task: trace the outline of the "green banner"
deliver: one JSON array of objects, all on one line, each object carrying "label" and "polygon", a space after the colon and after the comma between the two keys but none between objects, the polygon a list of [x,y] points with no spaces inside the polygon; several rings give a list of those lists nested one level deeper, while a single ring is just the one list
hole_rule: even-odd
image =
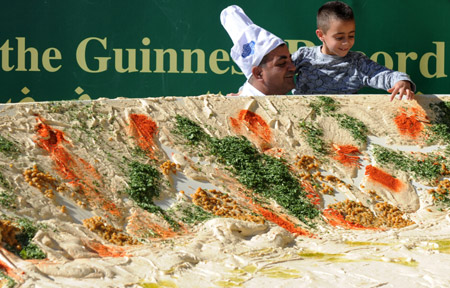
[{"label": "green banner", "polygon": [[[70,99],[86,99],[130,97],[189,96],[211,93],[223,93],[236,92],[246,79],[228,54],[233,43],[219,21],[220,12],[230,4],[240,5],[254,22],[287,41],[291,52],[304,45],[320,45],[315,33],[316,28],[315,19],[317,10],[325,1],[258,1],[254,0],[222,1],[137,0],[133,1],[89,0],[29,0],[6,1],[2,7],[0,42],[1,63],[0,76],[1,85],[0,102],[47,101]],[[450,4],[449,0],[435,0],[427,6],[423,1],[354,0],[346,2],[352,6],[356,20],[356,42],[352,50],[363,52],[372,59],[392,69],[408,73],[417,85],[417,92],[425,94],[450,94],[449,68],[450,22],[448,15]],[[379,90],[364,89],[360,93],[387,93]]]}]

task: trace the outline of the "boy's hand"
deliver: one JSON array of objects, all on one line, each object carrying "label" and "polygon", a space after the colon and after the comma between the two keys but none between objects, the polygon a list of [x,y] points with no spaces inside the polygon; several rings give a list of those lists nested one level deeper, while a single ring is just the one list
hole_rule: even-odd
[{"label": "boy's hand", "polygon": [[407,100],[411,100],[414,99],[414,93],[411,89],[411,85],[410,81],[402,80],[395,83],[394,87],[393,87],[388,90],[387,91],[392,94],[391,95],[390,102],[394,99],[397,94],[400,94],[400,100],[405,95]]}]

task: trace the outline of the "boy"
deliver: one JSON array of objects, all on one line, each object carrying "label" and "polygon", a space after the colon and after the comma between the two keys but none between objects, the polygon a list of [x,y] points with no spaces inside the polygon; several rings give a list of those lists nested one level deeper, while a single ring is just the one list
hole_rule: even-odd
[{"label": "boy", "polygon": [[359,52],[350,51],[355,41],[355,22],[352,8],[343,2],[337,1],[326,2],[318,11],[316,34],[323,44],[315,47],[302,47],[291,56],[296,68],[296,87],[292,94],[353,94],[365,86],[387,90],[390,94],[390,101],[394,99],[395,95],[399,94],[401,100],[403,95],[409,100],[414,98],[415,85],[407,74],[391,70],[371,60],[363,54]]}]

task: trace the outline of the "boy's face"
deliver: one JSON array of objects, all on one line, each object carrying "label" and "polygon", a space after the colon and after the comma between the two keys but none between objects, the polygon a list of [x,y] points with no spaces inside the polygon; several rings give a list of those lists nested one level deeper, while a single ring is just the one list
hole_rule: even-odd
[{"label": "boy's face", "polygon": [[334,19],[332,19],[329,24],[329,28],[327,31],[323,31],[317,28],[316,33],[318,37],[323,43],[322,49],[322,53],[329,55],[334,55],[342,57],[346,56],[354,44],[355,40],[355,21],[345,21]]}]

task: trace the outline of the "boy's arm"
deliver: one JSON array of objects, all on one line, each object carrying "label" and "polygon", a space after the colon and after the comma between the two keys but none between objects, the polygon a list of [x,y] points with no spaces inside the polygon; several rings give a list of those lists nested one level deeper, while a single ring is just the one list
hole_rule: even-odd
[{"label": "boy's arm", "polygon": [[358,66],[357,68],[362,79],[364,86],[368,86],[373,88],[387,90],[391,95],[390,101],[394,100],[395,95],[400,94],[400,100],[404,95],[409,100],[414,99],[414,93],[416,89],[415,85],[407,74],[402,72],[394,71],[369,59],[366,55],[360,54],[360,58],[358,61]]},{"label": "boy's arm", "polygon": [[312,53],[313,50],[310,50],[314,48],[315,47],[310,47],[302,46],[304,47],[300,47],[297,51],[292,54],[291,55],[291,59],[296,67],[296,73],[298,73],[298,68],[299,70],[300,63],[306,56],[308,54]]}]

